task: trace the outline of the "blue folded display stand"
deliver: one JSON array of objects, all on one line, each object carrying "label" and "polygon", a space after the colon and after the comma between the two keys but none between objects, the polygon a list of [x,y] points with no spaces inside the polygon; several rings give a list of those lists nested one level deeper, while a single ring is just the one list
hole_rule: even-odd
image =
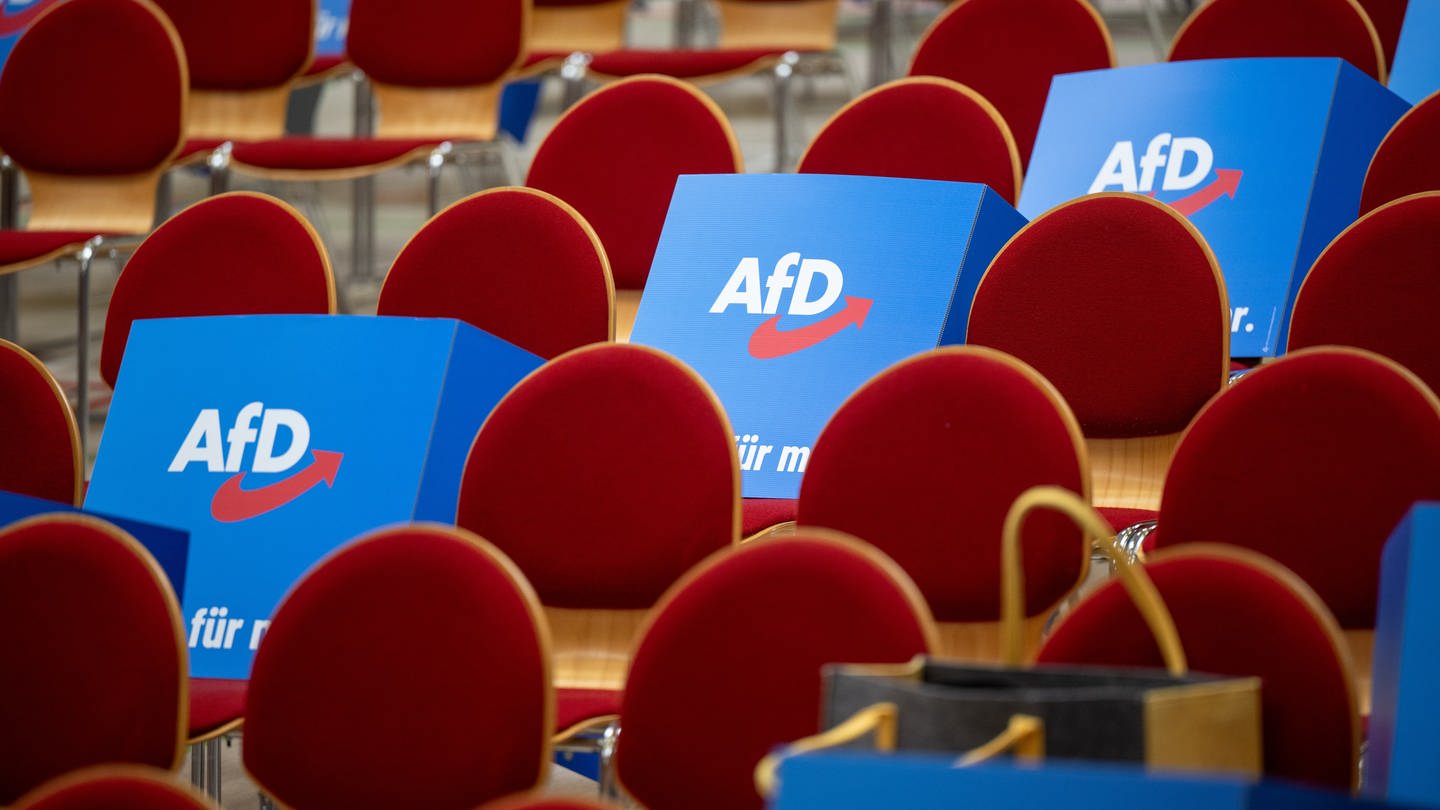
[{"label": "blue folded display stand", "polygon": [[866,755],[843,753],[808,754],[786,759],[779,768],[779,786],[768,807],[774,810],[952,810],[956,808],[983,808],[987,810],[1033,810],[1038,807],[1071,810],[1114,810],[1118,808],[1162,808],[1166,810],[1323,810],[1396,806],[1355,799],[1347,795],[1275,783],[1205,775],[1154,775],[1136,767],[1049,763],[1036,767],[994,764],[966,768],[954,768],[954,758],[913,755]]},{"label": "blue folded display stand", "polygon": [[1440,692],[1440,591],[1435,584],[1440,581],[1440,502],[1416,504],[1390,537],[1382,554],[1380,590],[1373,660],[1373,697],[1365,764],[1366,792],[1376,796],[1440,808]]},{"label": "blue folded display stand", "polygon": [[541,364],[539,358],[468,325],[451,320],[338,316],[240,316],[138,321],[130,335],[86,500],[88,509],[184,528],[191,532],[190,565],[182,601],[193,676],[243,678],[276,604],[298,577],[336,546],[381,526],[412,521],[454,521],[460,475],[474,434],[497,401],[522,377]]},{"label": "blue folded display stand", "polygon": [[1387,87],[1414,105],[1440,90],[1440,0],[1408,0],[1405,17]]},{"label": "blue folded display stand", "polygon": [[1292,302],[1310,266],[1329,241],[1357,217],[1362,180],[1377,145],[1408,106],[1403,100],[1348,63],[1337,59],[1290,58],[1187,61],[1063,75],[1053,81],[1018,207],[1030,219],[1059,204],[1092,192],[1123,191],[1150,195],[1186,214],[1212,247],[1225,278],[1231,310],[1232,356],[1273,356],[1283,352]]},{"label": "blue folded display stand", "polygon": [[637,314],[632,341],[665,350],[691,365],[715,390],[729,415],[739,449],[744,497],[795,498],[813,441],[838,406],[863,382],[898,360],[942,344],[962,342],[976,285],[996,252],[1025,222],[1000,195],[981,185],[905,179],[814,175],[699,175],[679,178]]}]

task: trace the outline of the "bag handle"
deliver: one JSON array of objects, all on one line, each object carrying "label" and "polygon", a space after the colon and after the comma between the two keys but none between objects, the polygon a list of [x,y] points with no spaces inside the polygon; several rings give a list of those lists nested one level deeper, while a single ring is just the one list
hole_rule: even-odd
[{"label": "bag handle", "polygon": [[874,733],[876,751],[891,752],[895,750],[897,741],[898,708],[895,703],[881,702],[864,708],[830,730],[798,740],[762,758],[756,767],[753,776],[757,792],[763,797],[770,797],[775,789],[779,765],[785,758],[805,753],[839,747],[868,734]]},{"label": "bag handle", "polygon": [[1011,717],[1005,730],[985,744],[971,750],[956,760],[955,767],[968,767],[990,761],[1007,752],[1011,753],[1017,762],[1038,763],[1044,759],[1045,747],[1044,723],[1041,718],[1029,715],[1017,714]]},{"label": "bag handle", "polygon": [[1020,530],[1026,517],[1038,508],[1061,512],[1083,530],[1109,559],[1127,592],[1149,627],[1159,647],[1167,669],[1172,675],[1184,675],[1188,668],[1185,656],[1173,619],[1153,583],[1140,566],[1131,565],[1123,552],[1115,545],[1113,533],[1103,518],[1085,501],[1070,491],[1056,486],[1036,486],[1022,493],[1007,512],[1002,535],[1002,600],[1001,611],[1003,660],[1010,666],[1022,665],[1023,633],[1024,574],[1020,554]]}]

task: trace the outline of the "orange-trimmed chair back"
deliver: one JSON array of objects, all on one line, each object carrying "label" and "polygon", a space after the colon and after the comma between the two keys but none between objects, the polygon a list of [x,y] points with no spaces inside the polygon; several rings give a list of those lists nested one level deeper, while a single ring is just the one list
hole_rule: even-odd
[{"label": "orange-trimmed chair back", "polygon": [[626,0],[534,0],[531,11],[531,24],[529,32],[529,50],[532,58],[544,54],[560,59],[575,51],[593,54],[622,48],[625,43],[626,18],[629,4]]},{"label": "orange-trimmed chair back", "polygon": [[[1230,547],[1199,545],[1157,554],[1144,566],[1172,615],[1190,667],[1195,671],[1235,676],[1258,676],[1262,683],[1262,737],[1264,774],[1342,790],[1354,787],[1359,748],[1359,730],[1351,659],[1334,619],[1311,589],[1291,572],[1261,555]],[[1067,614],[1041,647],[1037,663],[1163,668],[1162,659],[1148,627],[1117,579],[1102,585]]]},{"label": "orange-trimmed chair back", "polygon": [[5,426],[0,432],[0,489],[69,504],[79,505],[82,492],[84,471],[76,419],[63,392],[54,377],[40,361],[22,347],[0,338],[0,423]]},{"label": "orange-trimmed chair back", "polygon": [[41,783],[78,768],[105,763],[145,764],[173,771],[179,766],[186,728],[187,656],[178,603],[159,565],[132,537],[112,525],[87,516],[57,513],[32,517],[0,529],[0,646],[6,663],[0,671],[0,804],[8,805]]},{"label": "orange-trimmed chair back", "polygon": [[1440,318],[1440,274],[1436,259],[1440,254],[1440,190],[1410,196],[1373,210],[1342,232],[1318,258],[1303,282],[1291,315],[1289,350],[1329,344],[1360,347],[1391,358],[1419,376],[1433,390],[1440,389]]},{"label": "orange-trimmed chair back", "polygon": [[1029,364],[1052,382],[1073,410],[1087,438],[1151,436],[1179,432],[1225,383],[1229,366],[1228,302],[1216,259],[1199,231],[1172,208],[1140,195],[1103,192],[1060,205],[1025,225],[998,253],[978,285],[968,324],[966,342],[1000,349]]},{"label": "orange-trimmed chair back", "polygon": [[688,569],[713,552],[737,542],[739,523],[739,474],[733,435],[721,406],[706,384],[680,361],[654,349],[628,344],[597,344],[563,354],[524,379],[502,399],[479,430],[467,458],[458,500],[457,524],[486,537],[518,563],[547,607],[647,609]]},{"label": "orange-trimmed chair back", "polygon": [[1367,13],[1356,0],[1211,0],[1197,8],[1184,22],[1172,40],[1168,61],[1254,57],[1339,57],[1383,83],[1387,75],[1386,60],[1379,36]]},{"label": "orange-trimmed chair back", "polygon": [[[1019,494],[1034,486],[1053,483],[1089,498],[1089,480],[1084,443],[1074,418],[1056,390],[1034,370],[1012,357],[990,349],[966,346],[941,348],[901,361],[868,381],[835,412],[816,442],[801,484],[797,519],[800,527],[826,527],[862,537],[896,560],[915,581],[941,623],[993,626],[990,640],[967,643],[944,638],[942,653],[998,658],[1001,531],[1006,512]],[[1034,617],[1033,638],[1051,609],[1078,585],[1086,571],[1089,553],[1080,531],[1061,515],[1044,514],[1026,523],[1023,537],[1024,577],[1027,588],[1026,616]]]},{"label": "orange-trimmed chair back", "polygon": [[824,124],[801,157],[796,172],[914,178],[987,184],[1013,205],[1018,198],[1021,179],[1021,166],[1018,152],[1008,126],[993,105],[968,87],[947,79],[926,76],[902,78],[873,89],[850,102]]},{"label": "orange-trimmed chair back", "polygon": [[[72,0],[49,7],[31,25],[15,45],[0,76],[0,150],[27,174],[32,189],[32,212],[26,227],[31,230],[79,230],[97,228],[120,233],[141,233],[152,227],[155,189],[161,171],[181,148],[186,111],[187,71],[179,38],[166,16],[147,0]],[[92,99],[99,99],[124,110],[97,127]]]},{"label": "orange-trimmed chair back", "polygon": [[575,207],[595,229],[609,258],[617,289],[636,291],[644,286],[678,175],[685,174],[730,173],[744,170],[738,143],[723,113],[709,98],[685,82],[649,74],[615,82],[585,97],[558,120],[535,152],[526,185],[552,194]]},{"label": "orange-trimmed chair back", "polygon": [[[901,570],[881,554],[852,538],[821,530],[803,530],[798,536],[755,543],[720,553],[693,569],[658,605],[635,652],[622,705],[623,729],[616,754],[617,774],[629,793],[651,810],[760,808],[765,804],[754,788],[753,768],[774,746],[817,733],[821,709],[821,669],[825,664],[902,662],[935,648],[934,627],[921,595]],[[675,744],[683,730],[685,745]]]},{"label": "orange-trimmed chair back", "polygon": [[1381,551],[1392,530],[1415,500],[1440,500],[1440,400],[1416,377],[1390,360],[1359,349],[1331,347],[1298,351],[1254,371],[1212,401],[1194,420],[1177,447],[1165,484],[1154,541],[1157,549],[1197,542],[1219,542],[1255,549],[1294,571],[1317,592],[1344,629],[1374,628]]},{"label": "orange-trimmed chair back", "polygon": [[334,314],[336,305],[335,282],[325,248],[311,225],[295,208],[275,198],[252,192],[232,192],[200,201],[166,221],[139,246],[118,278],[108,307],[100,361],[101,377],[114,387],[132,322],[145,318],[245,314]]},{"label": "orange-trimmed chair back", "polygon": [[253,662],[246,713],[244,765],[259,787],[284,806],[370,808],[409,806],[458,810],[539,785],[546,777],[554,702],[550,684],[548,632],[532,589],[511,562],[485,540],[453,527],[421,524],[383,529],[352,542],[318,564],[292,590],[277,609]]},{"label": "orange-trimmed chair back", "polygon": [[38,787],[20,799],[11,810],[212,810],[217,807],[194,789],[180,782],[174,774],[150,767],[131,765],[100,765],[66,774]]},{"label": "orange-trimmed chair back", "polygon": [[960,0],[939,16],[920,39],[909,70],[910,76],[927,75],[946,77],[974,89],[995,106],[1007,122],[1016,143],[1022,167],[1028,164],[1052,78],[1059,74],[1115,67],[1116,63],[1113,44],[1101,16],[1086,0]]},{"label": "orange-trimmed chair back", "polygon": [[1433,147],[1440,139],[1440,92],[1436,92],[1415,105],[1400,118],[1381,142],[1368,167],[1361,193],[1360,214],[1365,214],[1386,203],[1420,192],[1440,190],[1440,156]]},{"label": "orange-trimmed chair back", "polygon": [[403,247],[390,268],[379,295],[378,315],[458,318],[546,359],[583,345],[614,338],[614,288],[606,255],[593,229],[571,206],[551,195],[527,188],[502,188],[481,192],[455,203],[427,222]]}]

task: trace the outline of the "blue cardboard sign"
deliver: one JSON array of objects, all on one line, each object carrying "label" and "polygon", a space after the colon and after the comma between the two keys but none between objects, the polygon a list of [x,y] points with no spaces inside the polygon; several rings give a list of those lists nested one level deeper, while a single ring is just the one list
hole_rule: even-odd
[{"label": "blue cardboard sign", "polygon": [[1404,101],[1340,59],[1286,58],[1187,61],[1063,75],[1053,81],[1018,208],[1032,218],[1061,203],[1098,191],[1129,191],[1153,196],[1187,215],[1213,248],[1226,282],[1231,310],[1231,352],[1239,358],[1282,354],[1294,297],[1311,264],[1331,239],[1356,218],[1364,175],[1377,144],[1406,108]]},{"label": "blue cardboard sign", "polygon": [[1409,0],[1388,83],[1389,89],[1413,105],[1440,90],[1440,0]]},{"label": "blue cardboard sign", "polygon": [[1380,589],[1373,656],[1373,695],[1364,768],[1366,792],[1381,797],[1433,807],[1440,806],[1440,741],[1435,725],[1440,719],[1440,593],[1434,586],[1440,575],[1440,502],[1415,505],[1392,534],[1382,554]]},{"label": "blue cardboard sign", "polygon": [[190,565],[182,601],[194,677],[244,678],[275,606],[294,581],[330,550],[378,526],[409,521],[453,521],[461,473],[474,434],[499,398],[541,362],[537,357],[470,326],[453,320],[344,316],[233,316],[139,321],[131,332],[86,499],[86,508],[184,528],[191,533]]},{"label": "blue cardboard sign", "polygon": [[638,312],[631,340],[667,351],[692,366],[716,390],[737,436],[744,497],[794,498],[815,437],[834,411],[862,383],[896,361],[942,344],[963,342],[970,303],[979,280],[994,255],[1025,220],[991,189],[975,184],[889,178],[793,175],[687,175],[678,180]]},{"label": "blue cardboard sign", "polygon": [[28,25],[46,8],[60,1],[58,0],[3,0],[0,4],[0,68],[2,68],[15,44]]},{"label": "blue cardboard sign", "polygon": [[151,554],[164,572],[178,598],[184,592],[189,540],[187,532],[168,527],[81,509],[73,505],[0,490],[0,527],[31,516],[57,512],[86,514],[109,522],[130,534]]},{"label": "blue cardboard sign", "polygon": [[346,37],[350,7],[350,0],[319,0],[316,11],[316,37],[315,52],[316,56],[338,56],[345,52]]}]

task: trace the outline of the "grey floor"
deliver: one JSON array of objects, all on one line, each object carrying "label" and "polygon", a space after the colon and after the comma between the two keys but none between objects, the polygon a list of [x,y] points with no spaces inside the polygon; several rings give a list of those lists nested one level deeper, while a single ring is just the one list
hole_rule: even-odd
[{"label": "grey floor", "polygon": [[[355,267],[351,245],[351,189],[349,185],[261,184],[238,179],[234,187],[264,191],[292,201],[310,218],[328,246],[348,313],[373,313],[381,279],[392,258],[425,219],[424,172],[416,167],[389,172],[376,179],[376,253],[371,267]],[[18,341],[40,357],[73,395],[76,389],[76,275],[73,263],[24,271],[12,277],[18,299]],[[869,85],[866,28],[869,7],[858,0],[842,0],[841,51],[849,68],[848,75],[820,75],[800,81],[797,94],[798,129],[790,151],[795,155],[833,111]],[[772,172],[775,160],[771,106],[772,87],[767,77],[751,77],[705,88],[728,115],[741,145],[748,171]],[[1142,0],[1097,0],[1114,36],[1119,61],[1123,66],[1157,61],[1159,52],[1147,29]],[[96,268],[91,299],[90,389],[96,406],[91,425],[89,461],[100,443],[109,391],[98,377],[98,346],[108,300],[120,267],[102,260]],[[920,35],[942,6],[930,0],[896,0],[895,62],[902,71]],[[674,0],[646,0],[632,12],[630,42],[639,45],[668,45],[672,42]],[[354,94],[349,82],[332,82],[322,90],[316,120],[319,133],[345,136],[351,131]],[[254,788],[245,778],[239,760],[240,738],[223,748],[223,807],[252,809],[259,806]],[[558,87],[547,84],[526,142],[518,146],[521,171],[560,113]],[[173,209],[203,198],[208,180],[196,172],[172,172]],[[563,795],[593,795],[594,783],[562,768],[553,768],[547,791]],[[442,204],[479,189],[474,178],[450,171],[442,187]],[[1167,37],[1178,27],[1180,2],[1153,0],[1165,9],[1160,22]]]}]

